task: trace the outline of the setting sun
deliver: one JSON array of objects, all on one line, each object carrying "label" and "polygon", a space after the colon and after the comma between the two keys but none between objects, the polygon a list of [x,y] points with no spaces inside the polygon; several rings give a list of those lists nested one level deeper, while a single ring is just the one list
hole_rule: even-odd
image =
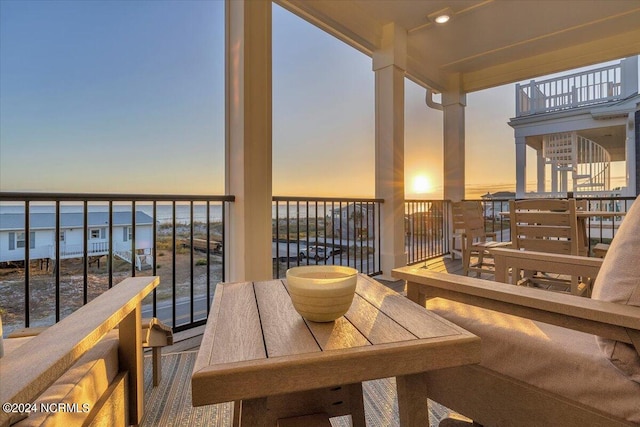
[{"label": "setting sun", "polygon": [[423,175],[418,175],[414,177],[412,186],[413,192],[417,194],[428,193],[432,191],[432,187],[431,180],[427,176]]}]

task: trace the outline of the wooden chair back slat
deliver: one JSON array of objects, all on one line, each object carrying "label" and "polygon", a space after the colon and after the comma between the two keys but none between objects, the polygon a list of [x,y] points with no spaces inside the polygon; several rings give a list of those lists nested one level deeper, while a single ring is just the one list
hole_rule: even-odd
[{"label": "wooden chair back slat", "polygon": [[524,210],[547,211],[565,211],[569,210],[572,206],[575,207],[576,205],[575,199],[529,199],[523,200],[516,201],[519,210]]},{"label": "wooden chair back slat", "polygon": [[552,226],[540,225],[542,226],[517,225],[517,232],[519,236],[529,238],[536,238],[538,239],[547,237],[552,236],[559,238],[570,239],[572,234],[571,230],[567,227]]},{"label": "wooden chair back slat", "polygon": [[520,249],[540,252],[572,255],[572,246],[570,241],[564,240],[535,239],[534,239],[522,239],[520,242]]},{"label": "wooden chair back slat", "polygon": [[517,219],[519,223],[530,224],[535,224],[541,226],[547,226],[570,227],[572,222],[571,218],[567,211],[558,212],[538,211],[520,211],[517,214]]}]

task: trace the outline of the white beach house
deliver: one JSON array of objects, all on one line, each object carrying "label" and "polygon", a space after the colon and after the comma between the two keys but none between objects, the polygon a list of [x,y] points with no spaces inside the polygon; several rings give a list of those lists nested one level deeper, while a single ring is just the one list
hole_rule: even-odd
[{"label": "white beach house", "polygon": [[[0,218],[0,262],[19,262],[25,260],[25,248],[29,245],[28,255],[30,260],[56,259],[56,226],[54,213],[29,213],[29,237],[25,233],[25,213],[1,213]],[[84,256],[84,219],[82,213],[64,213],[60,213],[59,236],[60,259],[79,258]],[[87,229],[86,252],[88,257],[100,257],[109,253],[109,212],[89,212],[87,216]],[[113,243],[111,249],[116,257],[131,263],[132,243],[134,234],[131,212],[114,212],[112,229]],[[136,268],[142,269],[149,264],[153,245],[152,218],[143,212],[137,211],[135,217],[135,244]]]}]

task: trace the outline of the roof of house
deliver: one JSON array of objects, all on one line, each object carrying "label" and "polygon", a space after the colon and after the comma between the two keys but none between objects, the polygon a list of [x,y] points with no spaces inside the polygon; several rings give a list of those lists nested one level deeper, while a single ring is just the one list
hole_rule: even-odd
[{"label": "roof of house", "polygon": [[[0,215],[0,231],[19,230],[24,230],[25,225],[25,215],[22,213],[5,213]],[[43,229],[55,229],[55,213],[30,213],[30,230]],[[60,229],[79,228],[83,227],[84,221],[82,212],[76,213],[60,213]],[[89,212],[87,218],[89,227],[107,226],[109,222],[109,216],[108,212]],[[120,226],[131,225],[131,212],[113,212],[113,226]],[[153,218],[145,213],[140,211],[136,211],[136,225],[151,225],[153,222]]]}]

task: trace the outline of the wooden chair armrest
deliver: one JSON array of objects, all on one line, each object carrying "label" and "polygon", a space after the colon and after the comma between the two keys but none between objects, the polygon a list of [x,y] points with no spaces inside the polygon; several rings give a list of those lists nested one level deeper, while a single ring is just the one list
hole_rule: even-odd
[{"label": "wooden chair armrest", "polygon": [[[119,325],[119,354],[121,370],[129,370],[128,393],[130,401],[129,414],[131,424],[139,424],[142,414],[142,350],[140,332],[141,302],[159,283],[159,277],[155,276],[127,278],[57,323],[47,328],[32,339],[0,359],[0,371],[2,375],[2,387],[0,387],[0,401],[14,403],[31,402],[67,370],[79,358],[111,330]],[[0,426],[9,425],[9,413],[0,412]]]},{"label": "wooden chair armrest", "polygon": [[407,297],[423,306],[427,298],[440,297],[476,306],[568,328],[632,344],[640,334],[640,307],[595,300],[532,288],[522,287],[479,279],[434,272],[418,266],[408,266],[392,270],[392,276],[407,281]]},{"label": "wooden chair armrest", "polygon": [[577,276],[582,276],[594,278],[597,276],[603,260],[599,258],[546,253],[505,248],[494,248],[489,250],[493,254],[495,262],[495,280],[499,282],[508,283],[509,269],[514,268],[525,270],[531,270]]},{"label": "wooden chair armrest", "polygon": [[48,328],[48,326],[44,326],[42,327],[37,327],[23,328],[15,330],[6,337],[8,338],[18,338],[29,337],[38,335]]}]

